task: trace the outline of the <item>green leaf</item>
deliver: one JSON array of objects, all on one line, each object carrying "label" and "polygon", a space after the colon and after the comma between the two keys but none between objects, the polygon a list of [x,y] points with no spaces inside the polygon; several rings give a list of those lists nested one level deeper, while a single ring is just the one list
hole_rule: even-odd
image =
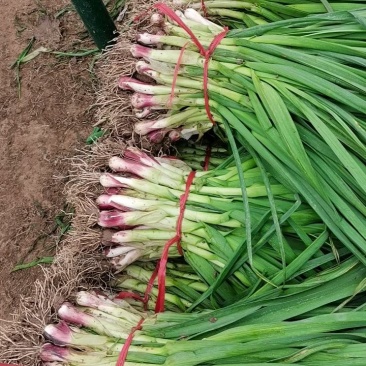
[{"label": "green leaf", "polygon": [[19,55],[17,59],[15,61],[11,66],[13,68],[20,65],[24,59],[28,54],[33,46],[33,45],[35,41],[35,37],[32,37],[28,44]]},{"label": "green leaf", "polygon": [[42,53],[46,53],[50,52],[50,50],[44,47],[40,47],[38,48],[21,59],[20,63],[26,63],[32,60]]},{"label": "green leaf", "polygon": [[51,53],[56,55],[56,57],[84,57],[90,55],[99,53],[101,51],[97,48],[93,48],[95,49],[83,49],[79,50],[62,52],[60,51],[52,51]]},{"label": "green leaf", "polygon": [[12,270],[12,272],[31,268],[37,266],[41,264],[52,264],[54,259],[54,257],[44,257],[36,260],[32,261],[28,263],[19,264],[15,266]]},{"label": "green leaf", "polygon": [[86,144],[90,145],[96,142],[99,138],[103,137],[106,133],[106,131],[104,131],[100,128],[98,127],[94,127],[92,132],[88,137],[86,141]]},{"label": "green leaf", "polygon": [[347,168],[354,178],[359,184],[366,194],[366,174],[360,167],[354,159],[331,131],[316,114],[307,104],[303,103],[294,95],[290,92],[282,88],[282,92],[298,109],[304,113],[308,120],[318,132],[326,143],[332,150],[342,164]]},{"label": "green leaf", "polygon": [[[260,98],[268,113],[275,125],[280,137],[288,152],[296,162],[303,172],[309,179],[315,187],[320,187],[318,179],[312,166],[309,158],[306,152],[295,124],[283,100],[277,92],[268,84],[260,81],[253,71],[253,81]],[[258,120],[261,116],[261,113],[258,117]]]}]

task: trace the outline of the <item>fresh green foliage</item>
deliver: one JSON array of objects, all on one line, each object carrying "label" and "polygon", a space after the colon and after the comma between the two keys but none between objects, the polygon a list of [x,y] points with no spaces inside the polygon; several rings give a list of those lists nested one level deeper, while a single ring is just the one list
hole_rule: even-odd
[{"label": "fresh green foliage", "polygon": [[32,48],[35,41],[35,37],[32,37],[28,44],[24,49],[19,55],[15,62],[10,67],[15,69],[17,86],[18,90],[18,95],[20,98],[21,90],[20,69],[22,63],[27,62],[23,60],[27,57],[27,56]]},{"label": "fresh green foliage", "polygon": [[[178,159],[152,157],[135,148],[126,148],[123,157],[111,157],[108,171],[99,180],[108,191],[97,199],[100,210],[98,224],[103,227],[102,242],[106,246],[105,253],[118,273],[110,284],[121,294],[79,293],[76,297],[77,306],[66,303],[59,310],[59,318],[82,328],[72,328],[63,322],[45,327],[45,337],[58,346],[47,344],[40,350],[43,361],[57,361],[72,365],[114,366],[133,328],[134,336],[127,353],[126,366],[300,365],[317,366],[366,365],[366,359],[366,267],[366,7],[360,2],[281,0],[235,1],[213,0],[205,2],[208,12],[233,28],[218,45],[208,64],[207,92],[214,125],[208,119],[202,86],[204,82],[203,67],[207,63],[188,34],[173,21],[158,19],[157,23],[164,29],[164,35],[146,33],[136,36],[139,42],[156,48],[132,45],[132,55],[145,59],[137,64],[136,71],[155,80],[154,84],[127,77],[120,77],[119,88],[136,92],[130,100],[137,117],[144,119],[135,124],[135,132],[161,144],[166,135],[172,139],[198,137],[212,129],[230,151],[215,149],[211,151],[212,165],[207,171],[202,171],[208,149],[191,146],[178,147]],[[189,9],[184,14],[176,12],[206,49],[222,28]],[[167,245],[176,234],[178,218],[182,208],[181,200],[193,167],[197,171],[190,187],[180,231],[181,253],[176,245],[169,248],[169,263],[164,267]],[[154,280],[157,267],[165,272],[165,295],[167,313],[150,314],[161,294],[161,278]],[[169,112],[160,119],[147,118],[153,111]],[[160,259],[159,267],[153,262]]]},{"label": "fresh green foliage", "polygon": [[[230,31],[217,48],[209,65],[210,70],[208,86],[211,109],[218,124],[228,136],[235,154],[235,148],[229,129],[237,141],[235,145],[244,147],[256,155],[265,170],[308,203],[317,213],[333,234],[339,240],[361,261],[366,264],[366,217],[364,208],[366,204],[366,175],[365,160],[366,124],[365,71],[360,65],[366,56],[364,40],[359,36],[366,35],[362,22],[366,15],[365,10],[354,10],[285,20],[249,28]],[[199,108],[204,104],[201,91],[203,60],[191,44],[181,60],[181,71],[176,81],[177,87],[189,87],[197,90],[188,94],[178,94],[171,117],[152,126],[144,122],[137,124],[137,130],[142,134],[153,131],[156,125],[160,128],[196,128],[196,134],[200,133],[202,114]],[[176,50],[159,51],[151,50],[146,57],[151,63],[149,73],[159,84],[170,85],[173,79],[168,66],[177,62],[180,52]],[[159,42],[179,47],[189,41],[189,37],[172,26],[170,35],[159,37]],[[206,48],[210,44],[213,34],[200,28],[200,41]],[[163,107],[164,90],[156,88],[156,108]],[[190,121],[179,120],[179,114],[187,114],[191,110],[195,112]],[[330,174],[336,180],[328,180]]]},{"label": "fresh green foliage", "polygon": [[92,132],[88,137],[86,141],[86,144],[90,145],[98,141],[98,139],[99,139],[105,135],[105,131],[104,131],[99,127],[94,127]]},{"label": "fresh green foliage", "polygon": [[27,263],[24,263],[16,265],[12,270],[12,272],[15,272],[21,270],[27,269],[38,266],[38,265],[43,264],[52,264],[54,259],[54,257],[44,257],[37,259]]},{"label": "fresh green foliage", "polygon": [[[222,0],[210,0],[205,2],[205,6],[208,16],[221,24],[225,24],[232,28],[237,28],[239,29],[279,21],[285,19],[290,19],[299,18],[314,14],[329,13],[336,11],[349,11],[364,8],[364,3],[357,1],[330,1],[326,0],[314,1],[312,0],[308,1],[288,0],[279,2],[268,0],[238,0],[234,1]],[[187,4],[191,7],[197,10],[201,9],[202,4],[198,1],[180,0],[172,0],[177,5]]]},{"label": "fresh green foliage", "polygon": [[99,49],[95,48],[93,49],[88,49],[84,50],[84,49],[69,51],[70,52],[56,51],[52,51],[51,53],[56,55],[56,57],[83,57],[99,53],[100,51]]},{"label": "fresh green foliage", "polygon": [[71,228],[71,222],[73,217],[74,211],[74,209],[69,207],[69,205],[65,205],[64,210],[59,213],[55,218],[55,222],[59,230],[56,244],[57,244],[62,240],[64,236]]}]

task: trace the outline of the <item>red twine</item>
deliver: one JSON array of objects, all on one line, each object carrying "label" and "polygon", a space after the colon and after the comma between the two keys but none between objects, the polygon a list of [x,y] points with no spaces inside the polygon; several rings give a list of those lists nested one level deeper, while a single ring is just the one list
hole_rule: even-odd
[{"label": "red twine", "polygon": [[201,0],[201,7],[205,17],[207,17],[208,13],[207,14],[207,9],[205,3],[205,1],[203,0]]},{"label": "red twine", "polygon": [[[144,303],[145,311],[151,290],[155,281],[156,277],[158,277],[158,296],[155,308],[155,313],[163,312],[165,303],[165,293],[166,285],[165,287],[166,268],[168,260],[169,249],[173,244],[177,244],[179,253],[183,255],[182,247],[180,243],[182,234],[182,226],[186,204],[189,194],[191,185],[192,185],[196,172],[192,171],[188,176],[185,191],[180,198],[180,212],[177,221],[176,235],[166,243],[165,247],[164,247],[162,256],[154,272],[149,281],[144,298],[131,292],[121,292],[116,298],[124,299],[125,298],[132,298]],[[135,328],[132,329],[120,353],[116,366],[124,366],[130,346],[136,331],[141,330],[144,319],[141,319]]]},{"label": "red twine", "polygon": [[[197,38],[189,27],[184,23],[174,11],[166,5],[162,3],[158,3],[153,6],[177,23],[177,24],[187,32],[193,42],[199,50],[201,55],[205,58],[204,64],[203,85],[204,96],[205,104],[205,109],[208,117],[212,124],[216,124],[211,113],[209,102],[208,87],[208,68],[210,59],[215,50],[226,35],[229,29],[226,26],[220,34],[216,35],[212,42],[207,50],[204,47]],[[182,49],[176,66],[175,71],[173,82],[175,88],[175,86],[178,72],[182,58],[184,52],[186,48],[186,44]],[[172,96],[174,93],[173,89]]]},{"label": "red twine", "polygon": [[180,18],[174,11],[174,10],[170,8],[165,4],[161,3],[156,3],[153,7],[157,9],[164,14],[173,20],[182,28],[187,32],[191,39],[199,49],[201,54],[204,55],[205,51],[204,47],[202,45],[192,31]]},{"label": "red twine", "polygon": [[119,299],[125,299],[130,298],[144,303],[144,298],[132,292],[128,292],[125,291],[121,292],[114,298]]},{"label": "red twine", "polygon": [[204,69],[203,82],[205,105],[205,109],[208,117],[212,124],[216,124],[211,113],[209,102],[208,87],[208,77],[209,65],[210,59],[215,50],[222,40],[226,35],[228,33],[228,29],[226,26],[223,31],[214,38],[205,54]]},{"label": "red twine", "polygon": [[142,302],[144,305],[144,310],[147,311],[149,298],[150,298],[150,294],[156,278],[158,274],[159,267],[159,263],[155,269],[149,281],[145,292],[144,297],[142,297],[132,292],[121,292],[115,297],[118,299],[122,299],[131,298],[138,301]]},{"label": "red twine", "polygon": [[[183,255],[181,244],[182,226],[186,204],[195,175],[195,171],[191,171],[187,179],[185,192],[180,198],[180,211],[177,222],[176,235],[165,244],[163,251],[162,256],[153,274],[150,279],[145,293],[144,298],[130,292],[121,292],[116,298],[132,298],[144,303],[144,309],[147,310],[147,305],[152,288],[157,276],[158,279],[158,295],[155,309],[155,313],[163,312],[165,308],[166,278],[166,270],[169,254],[169,250],[172,245],[177,244],[179,253]],[[205,104],[205,109],[208,117],[213,124],[216,124],[210,110],[208,90],[208,78],[209,62],[212,55],[222,40],[228,32],[227,26],[220,34],[215,36],[207,51],[188,26],[177,16],[173,10],[163,3],[157,3],[152,7],[157,9],[176,22],[182,28],[187,32],[193,42],[199,50],[201,55],[205,58],[204,65],[203,83]],[[116,366],[123,366],[127,357],[128,351],[136,331],[141,330],[144,319],[141,319],[137,325],[131,331],[120,353]],[[180,67],[184,52],[189,43],[186,43],[182,48],[175,68],[171,95],[168,103],[171,104],[174,96],[174,92]],[[211,153],[211,147],[207,146],[204,170],[208,170]],[[201,0],[202,9],[206,17],[207,11],[204,0]],[[135,21],[142,17],[142,15],[135,18]]]},{"label": "red twine", "polygon": [[[147,310],[148,303],[151,291],[156,278],[158,274],[159,264],[158,264],[155,269],[148,283],[145,293],[144,298],[134,293],[130,292],[121,292],[115,297],[118,299],[122,299],[131,298],[140,301],[144,304],[144,310]],[[116,366],[124,366],[128,353],[130,347],[134,337],[136,331],[142,329],[142,325],[144,321],[143,317],[134,328],[132,328],[130,333],[119,355]]]},{"label": "red twine", "polygon": [[145,304],[146,309],[144,310],[147,310],[147,305],[152,288],[154,284],[156,277],[157,279],[159,268],[159,263],[158,263],[149,281],[146,289],[144,298]]},{"label": "red twine", "polygon": [[180,67],[182,60],[184,52],[185,51],[187,46],[188,46],[188,41],[182,48],[176,65],[175,66],[173,79],[172,86],[171,94],[167,105],[169,107],[172,105],[175,92],[175,89]]},{"label": "red twine", "polygon": [[[209,102],[208,87],[208,68],[210,59],[215,50],[226,35],[229,30],[226,26],[223,31],[219,34],[215,36],[208,49],[206,50],[192,31],[180,18],[173,10],[163,3],[157,3],[150,8],[154,8],[158,10],[176,22],[181,28],[185,30],[190,37],[192,41],[197,47],[200,53],[205,59],[204,63],[203,86],[205,105],[205,109],[208,117],[212,124],[216,124],[211,113]],[[187,43],[181,50],[175,69],[174,75],[171,95],[168,102],[168,107],[172,102],[173,96],[179,69],[182,60],[183,54],[187,46]],[[202,8],[206,17],[207,10],[205,5],[204,0],[201,0]],[[139,19],[149,11],[147,11],[134,18],[135,21]]]},{"label": "red twine", "polygon": [[144,319],[142,318],[135,327],[133,327],[129,335],[124,344],[120,354],[119,355],[116,366],[123,366],[127,357],[128,352],[131,345],[136,331],[140,330],[142,329],[142,325],[144,321]]},{"label": "red twine", "polygon": [[181,255],[183,255],[182,247],[180,243],[182,234],[182,224],[184,216],[184,213],[190,190],[192,184],[195,176],[195,172],[191,171],[187,179],[185,192],[180,198],[180,211],[177,222],[176,235],[166,243],[165,247],[164,247],[162,256],[159,263],[158,276],[158,293],[157,302],[155,308],[155,313],[163,312],[165,304],[165,293],[166,285],[165,287],[166,268],[168,260],[169,249],[173,244],[177,244],[178,250]]},{"label": "red twine", "polygon": [[206,149],[206,154],[204,162],[204,171],[207,171],[209,168],[210,161],[211,155],[211,147],[209,144]]}]

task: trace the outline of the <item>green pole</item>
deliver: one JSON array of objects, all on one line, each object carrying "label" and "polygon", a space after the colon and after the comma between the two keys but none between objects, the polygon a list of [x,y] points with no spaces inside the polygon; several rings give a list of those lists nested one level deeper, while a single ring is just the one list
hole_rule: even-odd
[{"label": "green pole", "polygon": [[71,0],[76,10],[80,16],[83,22],[93,39],[98,48],[102,50],[107,46],[116,35],[116,29],[115,25],[106,8],[102,0]]}]

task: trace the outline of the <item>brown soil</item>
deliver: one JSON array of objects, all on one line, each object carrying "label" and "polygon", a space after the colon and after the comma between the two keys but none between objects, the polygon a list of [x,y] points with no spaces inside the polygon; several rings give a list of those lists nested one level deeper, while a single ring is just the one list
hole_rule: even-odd
[{"label": "brown soil", "polygon": [[32,51],[41,46],[60,51],[94,48],[75,12],[69,10],[56,20],[54,15],[71,2],[65,0],[1,0],[2,19],[0,23],[0,48],[1,52],[0,65],[0,174],[1,178],[0,191],[0,286],[1,290],[0,303],[0,319],[10,319],[10,314],[17,309],[21,295],[32,296],[33,282],[43,274],[40,267],[11,273],[13,268],[17,264],[53,254],[59,231],[55,225],[55,218],[65,207],[63,187],[68,171],[68,162],[65,158],[71,157],[77,149],[85,145],[85,141],[92,129],[92,119],[88,108],[93,102],[93,76],[88,70],[93,56],[78,58],[56,58],[55,55],[42,54],[20,68],[21,90],[19,98],[14,69],[9,68],[34,35],[36,39]]}]

